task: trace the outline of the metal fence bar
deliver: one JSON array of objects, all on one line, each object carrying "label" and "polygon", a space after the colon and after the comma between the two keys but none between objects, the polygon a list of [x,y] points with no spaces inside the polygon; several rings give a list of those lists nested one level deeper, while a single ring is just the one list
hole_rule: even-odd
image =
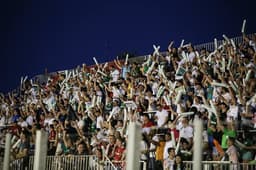
[{"label": "metal fence bar", "polygon": [[[97,162],[96,157],[95,155],[87,155],[85,156],[47,156],[46,161],[46,170],[108,170],[125,169],[126,162],[124,161],[114,162],[119,164],[120,166],[115,167],[111,161],[110,160],[106,160],[101,164]],[[256,163],[232,163],[229,161],[202,161],[202,169],[205,170],[226,170],[232,168],[247,170],[252,170],[256,169]],[[23,165],[23,159],[19,159],[17,160],[11,161],[10,166],[10,170],[21,170],[24,168]],[[193,168],[193,161],[183,161],[186,170],[192,170]],[[27,169],[24,170],[33,170],[33,162],[34,158],[32,155],[29,159],[29,165]],[[147,162],[143,161],[140,161],[141,166],[142,165],[141,169],[146,170],[147,168]]]},{"label": "metal fence bar", "polygon": [[117,169],[110,159],[109,159],[107,155],[104,154],[104,158],[106,165],[105,165],[107,169],[108,170],[116,170]]},{"label": "metal fence bar", "polygon": [[[253,163],[232,163],[229,161],[202,161],[203,167],[202,169],[205,170],[227,170],[231,169],[240,170],[252,170],[256,169],[256,163],[252,164]],[[184,161],[185,167],[186,170],[192,170],[193,161]]]}]

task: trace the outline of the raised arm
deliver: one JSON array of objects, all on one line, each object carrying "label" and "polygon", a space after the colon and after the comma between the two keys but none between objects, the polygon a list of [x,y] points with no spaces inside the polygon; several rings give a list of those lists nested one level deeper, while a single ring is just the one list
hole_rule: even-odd
[{"label": "raised arm", "polygon": [[174,42],[175,41],[171,41],[171,42],[168,47],[168,51],[171,52],[172,50],[172,46]]}]

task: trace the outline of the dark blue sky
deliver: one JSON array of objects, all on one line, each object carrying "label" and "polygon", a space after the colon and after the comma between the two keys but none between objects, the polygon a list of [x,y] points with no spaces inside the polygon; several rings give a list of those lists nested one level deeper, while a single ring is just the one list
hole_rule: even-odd
[{"label": "dark blue sky", "polygon": [[177,47],[183,38],[187,42],[191,42],[195,44],[211,41],[215,37],[220,39],[223,33],[230,37],[240,35],[243,19],[247,19],[246,31],[249,33],[256,32],[256,6],[254,0],[230,0],[194,1],[184,1],[164,0],[160,1],[142,0],[117,1],[111,0],[106,1],[92,0],[76,0],[72,1],[68,0],[9,0],[6,2],[0,2],[0,42],[1,48],[0,53],[1,59],[1,63],[0,67],[2,78],[0,82],[0,91],[6,92],[13,89],[19,85],[20,77],[27,75],[31,77],[35,75],[43,73],[45,68],[50,72],[72,68],[83,63],[93,64],[92,57],[96,57],[99,62],[107,61],[125,51],[129,51],[139,55],[148,54],[153,52],[152,44],[161,45],[161,50],[166,50],[170,41],[175,40]]}]

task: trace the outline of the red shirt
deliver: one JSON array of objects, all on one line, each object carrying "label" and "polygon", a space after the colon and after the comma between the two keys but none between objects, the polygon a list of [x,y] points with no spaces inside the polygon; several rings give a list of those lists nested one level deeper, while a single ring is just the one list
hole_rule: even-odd
[{"label": "red shirt", "polygon": [[11,134],[18,136],[19,132],[21,131],[21,127],[19,125],[15,124],[14,126],[11,126],[7,129],[9,130]]},{"label": "red shirt", "polygon": [[49,141],[51,141],[55,140],[56,134],[57,133],[53,130],[50,130],[49,137],[48,136]]},{"label": "red shirt", "polygon": [[151,121],[147,121],[149,122],[143,123],[142,128],[148,128],[154,126],[154,123]]},{"label": "red shirt", "polygon": [[179,137],[179,131],[175,128],[171,129],[169,129],[170,134],[173,130],[175,139],[177,141]]},{"label": "red shirt", "polygon": [[120,161],[125,150],[126,149],[122,146],[119,146],[115,148],[113,160],[116,161]]}]

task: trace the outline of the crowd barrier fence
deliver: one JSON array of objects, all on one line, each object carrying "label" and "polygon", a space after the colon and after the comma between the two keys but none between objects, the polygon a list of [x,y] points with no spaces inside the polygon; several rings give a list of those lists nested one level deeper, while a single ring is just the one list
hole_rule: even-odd
[{"label": "crowd barrier fence", "polygon": [[[100,161],[98,161],[96,156],[95,155],[75,156],[71,155],[73,156],[48,156],[46,157],[46,161],[45,170],[97,170],[121,170],[125,169],[125,161],[119,161],[112,163],[109,159],[105,159]],[[10,164],[9,170],[33,170],[34,162],[34,156],[30,156],[27,160],[23,158],[24,159],[19,159],[11,161]],[[146,170],[147,164],[145,161],[140,161],[142,169],[142,170]]]},{"label": "crowd barrier fence", "polygon": [[[202,170],[255,170],[256,168],[256,163],[233,163],[229,161],[202,161]],[[184,161],[185,169],[188,170],[192,170],[193,168],[193,161]]]},{"label": "crowd barrier fence", "polygon": [[[71,156],[48,156],[46,157],[46,161],[45,170],[117,170],[117,168],[111,162],[107,160],[101,161],[97,160],[97,158],[95,155],[91,155],[79,156],[69,155]],[[27,160],[23,158],[24,159],[19,159],[11,161],[9,170],[33,170],[34,162],[34,156],[30,156]]]}]

